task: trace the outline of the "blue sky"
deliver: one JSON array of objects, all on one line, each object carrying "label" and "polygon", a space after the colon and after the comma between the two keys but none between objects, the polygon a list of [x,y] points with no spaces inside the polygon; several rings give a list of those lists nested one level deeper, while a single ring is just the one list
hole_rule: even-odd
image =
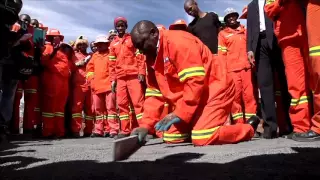
[{"label": "blue sky", "polygon": [[[27,13],[33,18],[35,18],[50,28],[58,28],[65,36],[66,41],[74,39],[81,34],[87,36],[90,40],[94,40],[97,35],[103,34],[107,34],[108,31],[113,28],[113,21],[116,16],[125,16],[128,20],[130,30],[133,25],[140,20],[150,20],[158,24],[162,24],[167,27],[177,19],[184,19],[189,22],[193,19],[185,13],[183,8],[184,0],[23,0],[24,5],[21,13]],[[198,0],[199,7],[204,11],[213,11],[217,13],[221,16],[224,16],[224,10],[228,7],[233,7],[241,14],[242,8],[252,0]]]}]

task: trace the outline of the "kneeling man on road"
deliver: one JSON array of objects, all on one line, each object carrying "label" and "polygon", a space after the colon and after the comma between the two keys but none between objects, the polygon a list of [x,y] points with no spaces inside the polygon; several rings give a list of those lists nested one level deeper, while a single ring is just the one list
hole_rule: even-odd
[{"label": "kneeling man on road", "polygon": [[[132,30],[131,34],[133,43],[136,48],[142,51],[147,58],[147,78],[148,88],[146,91],[146,98],[144,106],[144,112],[142,120],[137,128],[133,130],[132,135],[138,135],[140,143],[145,143],[145,138],[148,133],[154,133],[155,130],[164,132],[163,137],[164,141],[168,143],[177,143],[189,141],[191,139],[193,144],[198,146],[237,143],[243,141],[248,141],[253,137],[259,123],[259,118],[256,116],[251,117],[245,124],[224,125],[230,115],[235,93],[235,86],[231,78],[227,76],[226,62],[217,56],[213,55],[207,46],[206,46],[196,37],[186,32],[164,30],[160,32],[154,23],[145,20],[137,23]],[[164,106],[164,101],[174,108],[170,113],[161,120],[160,118],[162,110]]]}]

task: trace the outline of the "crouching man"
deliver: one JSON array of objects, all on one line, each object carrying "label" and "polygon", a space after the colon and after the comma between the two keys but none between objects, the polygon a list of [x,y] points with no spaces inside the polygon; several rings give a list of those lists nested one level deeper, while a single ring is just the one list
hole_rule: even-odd
[{"label": "crouching man", "polygon": [[[226,63],[216,56],[197,38],[187,32],[162,30],[160,32],[154,23],[145,20],[137,23],[132,30],[131,35],[134,46],[146,55],[148,88],[146,91],[146,97],[143,117],[139,124],[139,128],[133,130],[132,135],[138,135],[140,142],[143,143],[147,134],[155,130],[164,132],[163,137],[164,141],[168,143],[174,143],[185,142],[191,139],[193,144],[198,146],[237,143],[243,141],[249,141],[253,136],[259,123],[258,117],[254,116],[249,119],[245,124],[239,124],[224,126],[231,112],[231,108],[235,93],[235,86],[231,78],[227,77]],[[173,107],[173,111],[160,120],[161,113],[164,106],[164,102],[168,102]]]}]

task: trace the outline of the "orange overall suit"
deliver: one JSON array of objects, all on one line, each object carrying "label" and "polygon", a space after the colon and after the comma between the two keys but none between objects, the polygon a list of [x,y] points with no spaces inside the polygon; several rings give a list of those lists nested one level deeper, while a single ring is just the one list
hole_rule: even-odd
[{"label": "orange overall suit", "polygon": [[294,132],[298,133],[307,132],[310,128],[310,115],[308,97],[308,79],[306,79],[306,74],[307,54],[307,38],[305,21],[305,17],[298,1],[296,0],[286,0],[282,4],[282,0],[267,0],[265,7],[266,14],[274,21],[274,32],[278,39],[279,45],[281,47],[282,53],[288,85],[289,92],[292,97],[289,112]]},{"label": "orange overall suit", "polygon": [[[83,119],[82,115],[82,111],[84,111],[85,115],[85,123],[84,134],[85,136],[90,135],[91,135],[93,128],[94,123],[94,119],[92,110],[92,106],[91,91],[88,86],[88,84],[86,81],[86,65],[82,65],[84,66],[78,66],[76,71],[72,74],[71,87],[72,88],[71,93],[72,91],[71,98],[71,104],[72,118],[71,125],[73,134],[74,133],[80,133],[80,132],[82,125]],[[75,54],[75,58],[73,59],[74,64],[79,63],[77,62],[82,61],[90,54],[83,54],[80,52],[76,52]]]},{"label": "orange overall suit", "polygon": [[117,102],[119,109],[119,117],[121,124],[121,134],[128,135],[134,127],[132,127],[132,124],[137,124],[133,119],[129,119],[129,103],[131,98],[134,109],[137,121],[141,120],[142,116],[144,99],[144,94],[143,85],[139,82],[138,78],[138,74],[145,75],[146,71],[145,66],[145,59],[143,55],[139,53],[139,51],[135,49],[131,40],[130,34],[125,34],[121,39],[118,35],[112,42],[111,41],[109,58],[110,62],[109,66],[110,76],[110,81],[117,81]]},{"label": "orange overall suit", "polygon": [[[59,49],[53,57],[52,54],[54,49],[51,44],[46,44],[45,48],[41,62],[44,68],[44,70],[41,76],[42,94],[42,101],[41,105],[42,107],[43,135],[45,137],[52,137],[50,136],[63,137],[65,134],[65,129],[64,118],[65,106],[67,102],[69,87],[69,79],[71,73],[75,68],[71,62],[65,54]],[[46,36],[59,36],[63,37],[58,30],[49,30]]]},{"label": "orange overall suit", "polygon": [[154,64],[148,64],[148,69],[152,68],[154,71],[148,71],[148,87],[147,92],[153,93],[153,96],[147,96],[145,101],[143,118],[140,122],[139,126],[147,129],[152,132],[155,124],[159,121],[165,101],[174,107],[173,113],[183,121],[172,125],[170,129],[164,133],[164,141],[170,143],[185,142],[191,137],[193,144],[200,146],[218,144],[236,143],[242,141],[250,140],[254,134],[254,128],[249,124],[239,124],[224,126],[231,112],[232,103],[234,99],[235,87],[232,79],[228,77],[226,66],[226,62],[217,56],[213,55],[207,46],[206,46],[197,38],[187,32],[164,30],[160,32],[158,54]]},{"label": "orange overall suit", "polygon": [[116,97],[115,93],[111,92],[111,86],[108,69],[109,63],[109,53],[104,53],[97,52],[92,55],[92,58],[88,64],[86,69],[87,73],[86,78],[90,82],[93,95],[93,101],[95,109],[96,115],[96,119],[95,124],[94,133],[101,135],[109,134],[113,136],[118,134],[119,129],[119,125],[116,108]]},{"label": "orange overall suit", "polygon": [[[255,90],[252,81],[252,75],[251,66],[249,63],[246,50],[246,31],[245,27],[241,25],[236,29],[234,29],[227,27],[223,30],[219,32],[218,39],[219,40],[218,51],[227,64],[227,68],[228,72],[233,79],[236,88],[235,97],[232,108],[232,118],[235,123],[243,123],[252,116],[256,115],[257,105],[255,97]],[[243,103],[244,107],[241,107]]]},{"label": "orange overall suit", "polygon": [[[19,131],[20,111],[19,107],[21,98],[22,98],[22,92],[24,95],[24,105],[23,126],[24,132],[27,132],[33,130],[35,125],[39,125],[40,118],[39,115],[40,111],[39,106],[39,91],[38,93],[39,85],[39,80],[38,76],[33,75],[27,80],[23,81],[19,81],[15,97],[14,106],[14,111],[13,120],[14,128],[13,126],[14,131]],[[21,26],[17,23],[12,26],[12,31],[18,32],[20,30]],[[29,25],[28,29],[28,33],[33,34],[33,27]],[[28,55],[33,56],[33,50],[29,51],[31,52],[26,52]],[[31,38],[30,40],[33,47],[33,43]]]},{"label": "orange overall suit", "polygon": [[311,82],[311,88],[313,92],[314,114],[311,120],[312,124],[311,130],[317,133],[318,134],[320,134],[320,32],[320,26],[319,22],[320,12],[320,1],[316,0],[310,0],[308,1],[307,10],[307,26],[309,45],[309,72],[311,76],[310,80]]}]

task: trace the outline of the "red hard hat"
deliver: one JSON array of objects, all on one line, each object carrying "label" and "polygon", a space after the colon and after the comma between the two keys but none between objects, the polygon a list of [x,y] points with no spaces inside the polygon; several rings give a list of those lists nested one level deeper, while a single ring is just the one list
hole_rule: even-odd
[{"label": "red hard hat", "polygon": [[116,24],[120,21],[122,21],[127,24],[127,19],[124,17],[120,17],[122,16],[115,18],[114,21],[114,26],[116,26]]},{"label": "red hard hat", "polygon": [[166,30],[166,27],[164,25],[160,24],[159,24],[157,25],[156,25],[159,30]]},{"label": "red hard hat", "polygon": [[177,20],[172,24],[169,26],[169,30],[173,28],[173,27],[177,25],[182,25],[186,27],[184,28],[187,28],[187,24],[185,20],[181,19],[180,19],[178,20]]},{"label": "red hard hat", "polygon": [[241,19],[247,19],[248,9],[248,8],[249,7],[245,6],[242,11],[242,13],[240,17],[238,18]]},{"label": "red hard hat", "polygon": [[48,27],[46,27],[41,23],[39,23],[39,28],[46,31],[48,30]]},{"label": "red hard hat", "polygon": [[60,32],[58,29],[49,29],[47,32],[46,36],[48,37],[49,36],[60,36],[62,42],[64,38],[64,37]]}]

